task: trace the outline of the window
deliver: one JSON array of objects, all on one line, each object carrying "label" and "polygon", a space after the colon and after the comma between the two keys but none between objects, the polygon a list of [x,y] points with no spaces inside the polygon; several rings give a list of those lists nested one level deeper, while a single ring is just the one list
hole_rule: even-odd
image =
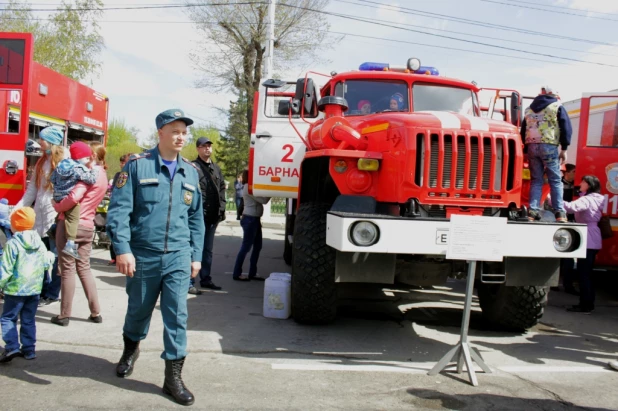
[{"label": "window", "polygon": [[0,39],[0,84],[24,84],[24,69],[25,40],[9,39]]},{"label": "window", "polygon": [[618,97],[592,97],[590,100],[590,105],[589,120],[587,134],[587,146],[596,147],[618,147],[618,123],[617,119],[618,101]]},{"label": "window", "polygon": [[344,83],[338,83],[335,88],[335,95],[340,96],[345,98],[349,106],[348,110],[345,113],[346,116],[357,115],[365,115],[380,112],[395,111],[409,111],[409,105],[408,88],[407,83],[394,81],[362,80],[349,80]]},{"label": "window", "polygon": [[472,90],[447,86],[431,84],[414,84],[412,89],[413,97],[413,105],[414,111],[451,111],[462,114],[467,114],[477,116],[479,115],[478,103],[475,94]]}]

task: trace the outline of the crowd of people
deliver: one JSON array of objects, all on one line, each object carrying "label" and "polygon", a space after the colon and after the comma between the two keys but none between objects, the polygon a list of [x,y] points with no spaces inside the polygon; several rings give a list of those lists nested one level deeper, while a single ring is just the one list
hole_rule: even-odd
[{"label": "crowd of people", "polygon": [[[181,404],[190,405],[195,399],[180,377],[186,353],[187,293],[201,295],[201,288],[220,290],[212,281],[211,270],[215,232],[219,223],[225,219],[226,199],[226,182],[219,166],[212,161],[212,142],[206,137],[196,138],[198,157],[192,163],[179,155],[187,137],[187,128],[194,122],[180,110],[172,109],[159,114],[155,120],[160,140],[156,147],[139,155],[128,153],[120,158],[122,169],[113,177],[111,194],[106,174],[106,148],[100,143],[73,142],[68,150],[63,148],[64,130],[54,126],[43,129],[39,135],[43,152],[23,197],[10,214],[7,200],[0,200],[0,233],[3,239],[1,244],[0,288],[4,293],[3,313],[0,319],[5,348],[0,357],[0,363],[8,363],[16,357],[36,358],[36,335],[35,314],[38,307],[60,302],[60,313],[50,319],[52,324],[69,327],[75,290],[75,275],[79,278],[87,298],[90,314],[87,321],[97,324],[103,323],[96,285],[90,266],[96,208],[107,194],[111,197],[107,215],[107,231],[111,240],[111,260],[119,272],[127,276],[126,291],[129,297],[123,333],[124,349],[116,368],[117,377],[129,377],[139,356],[139,342],[147,336],[151,314],[159,297],[164,325],[165,380],[163,390]],[[260,218],[267,199],[249,195],[246,176],[238,178],[235,186],[238,215],[244,234],[234,270],[241,270],[245,255],[253,248],[248,278],[235,274],[234,279],[242,281],[265,279],[257,275],[257,264],[262,242]],[[18,319],[21,323],[20,334],[16,326]],[[194,279],[199,276],[199,287]]]},{"label": "crowd of people", "polygon": [[[195,399],[181,378],[186,355],[187,294],[202,295],[201,288],[221,290],[213,281],[211,271],[216,228],[226,217],[226,183],[220,168],[212,159],[213,142],[205,136],[195,139],[198,156],[193,162],[179,156],[193,121],[177,108],[161,112],[155,119],[159,138],[158,146],[138,155],[126,154],[120,158],[122,169],[113,177],[111,199],[107,216],[107,229],[111,242],[111,261],[119,272],[127,276],[126,288],[128,303],[123,331],[124,350],[116,368],[117,377],[130,377],[139,356],[140,341],[146,338],[152,313],[159,298],[164,327],[164,341],[165,379],[163,390],[181,404],[190,405]],[[108,191],[104,145],[97,143],[74,142],[67,151],[62,145],[65,131],[53,125],[40,131],[42,154],[22,199],[9,215],[7,201],[0,201],[0,236],[4,236],[0,274],[0,285],[5,297],[0,323],[6,347],[0,358],[2,364],[20,356],[30,360],[36,358],[36,328],[34,318],[38,306],[60,302],[60,313],[50,319],[54,325],[68,326],[71,318],[76,274],[82,284],[89,306],[89,321],[99,325],[103,320],[95,282],[90,265],[96,208]],[[566,161],[566,150],[570,142],[570,120],[551,89],[545,86],[541,94],[526,111],[522,131],[532,178],[530,193],[530,220],[540,219],[541,186],[547,174],[551,190],[551,204],[557,222],[574,221],[588,225],[587,255],[577,262],[580,302],[567,310],[587,314],[594,310],[595,294],[591,279],[595,257],[603,243],[598,225],[605,199],[600,193],[599,179],[592,175],[584,175],[578,185],[578,199],[573,198],[575,165],[567,165],[562,176],[560,168]],[[235,199],[243,237],[233,269],[233,281],[264,281],[257,268],[262,244],[261,218],[269,198],[250,195],[248,173],[244,171],[235,182]],[[565,291],[573,291],[573,261],[565,261],[562,266]],[[248,276],[243,274],[243,264],[250,251]],[[393,107],[399,109],[404,99],[393,96]],[[18,318],[22,324],[19,336],[16,327]]]}]

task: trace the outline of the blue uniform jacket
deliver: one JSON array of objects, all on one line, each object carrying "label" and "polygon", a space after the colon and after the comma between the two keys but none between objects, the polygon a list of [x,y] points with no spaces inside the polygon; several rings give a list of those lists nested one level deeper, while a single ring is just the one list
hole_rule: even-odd
[{"label": "blue uniform jacket", "polygon": [[120,173],[114,186],[107,216],[107,229],[117,256],[128,253],[139,254],[140,250],[146,250],[164,253],[174,251],[192,249],[192,262],[201,262],[205,230],[202,201],[197,170],[191,162],[179,156],[174,179],[170,180],[170,175],[160,156],[158,146],[138,156],[131,158]]}]

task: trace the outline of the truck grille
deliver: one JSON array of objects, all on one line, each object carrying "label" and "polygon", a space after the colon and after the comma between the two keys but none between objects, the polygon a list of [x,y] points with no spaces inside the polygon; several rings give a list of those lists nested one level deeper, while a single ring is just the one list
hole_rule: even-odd
[{"label": "truck grille", "polygon": [[416,137],[417,157],[415,175],[415,183],[419,186],[432,189],[428,196],[474,198],[479,191],[485,193],[483,197],[489,195],[497,199],[501,192],[508,191],[513,188],[513,172],[515,156],[515,140],[501,135],[482,134],[474,135],[459,135],[455,137],[449,134],[430,134],[428,139],[425,134],[419,133]]}]

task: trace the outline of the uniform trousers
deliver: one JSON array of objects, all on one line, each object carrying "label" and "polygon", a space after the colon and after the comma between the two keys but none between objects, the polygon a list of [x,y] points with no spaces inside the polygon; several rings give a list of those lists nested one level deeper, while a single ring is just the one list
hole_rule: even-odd
[{"label": "uniform trousers", "polygon": [[128,296],[128,305],[123,332],[131,341],[139,341],[145,339],[148,333],[152,314],[159,297],[164,330],[163,334],[164,348],[161,358],[165,360],[177,360],[185,357],[187,341],[186,332],[188,315],[187,304],[187,294],[191,273],[191,249],[163,253],[159,251],[146,250],[133,248],[132,251],[136,261],[136,270],[133,277],[127,277],[126,284],[126,292]]}]

